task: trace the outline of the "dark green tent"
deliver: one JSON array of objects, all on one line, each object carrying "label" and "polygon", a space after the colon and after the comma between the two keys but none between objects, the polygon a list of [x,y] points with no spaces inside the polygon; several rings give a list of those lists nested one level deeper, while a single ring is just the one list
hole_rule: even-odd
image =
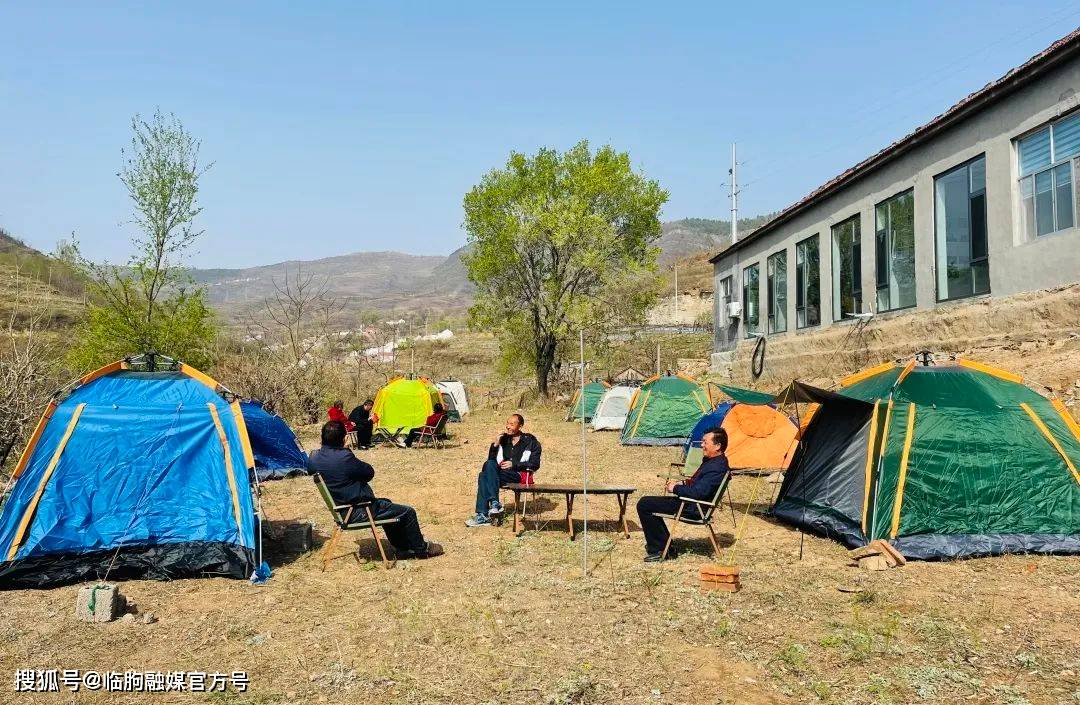
[{"label": "dark green tent", "polygon": [[678,374],[651,377],[635,392],[620,439],[623,445],[684,445],[695,425],[702,415],[712,408],[708,390],[690,378]]},{"label": "dark green tent", "polygon": [[583,386],[584,395],[581,389],[575,391],[567,416],[567,420],[581,420],[583,415],[586,422],[591,421],[602,396],[610,386],[606,383],[595,380]]},{"label": "dark green tent", "polygon": [[848,379],[837,395],[801,385],[785,393],[788,398],[820,403],[782,484],[773,512],[780,519],[854,547],[876,539],[887,539],[908,558],[933,559],[1018,552],[1047,553],[1080,553],[1080,428],[1059,400],[1049,400],[1024,385],[1021,377],[973,361],[938,366],[882,365]]}]

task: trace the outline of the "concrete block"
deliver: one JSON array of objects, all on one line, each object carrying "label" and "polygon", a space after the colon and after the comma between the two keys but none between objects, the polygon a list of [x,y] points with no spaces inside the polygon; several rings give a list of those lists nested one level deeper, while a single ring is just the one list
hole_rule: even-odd
[{"label": "concrete block", "polygon": [[115,620],[126,608],[126,600],[120,593],[117,586],[109,584],[101,584],[79,588],[77,599],[75,613],[77,619],[88,622],[109,622]]}]

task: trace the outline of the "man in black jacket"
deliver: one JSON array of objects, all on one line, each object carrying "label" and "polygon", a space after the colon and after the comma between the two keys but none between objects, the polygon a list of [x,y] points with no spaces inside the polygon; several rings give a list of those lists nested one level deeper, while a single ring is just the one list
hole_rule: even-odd
[{"label": "man in black jacket", "polygon": [[521,432],[526,422],[521,414],[515,413],[508,418],[505,425],[505,433],[499,434],[490,445],[487,459],[478,475],[475,514],[464,523],[471,528],[491,525],[491,518],[503,514],[503,508],[499,500],[499,487],[523,481],[522,472],[527,479],[540,468],[542,446],[533,434]]},{"label": "man in black jacket", "polygon": [[[372,511],[376,520],[398,518],[397,522],[383,525],[388,538],[395,549],[398,558],[425,558],[441,555],[444,551],[439,544],[425,540],[421,532],[416,513],[412,507],[396,504],[387,499],[377,498],[369,484],[375,473],[373,467],[357,458],[351,450],[344,448],[345,425],[338,421],[330,421],[323,426],[321,434],[322,447],[310,453],[307,466],[310,472],[320,474],[335,503],[339,505],[354,505],[365,502],[372,502]],[[367,516],[362,510],[354,510],[353,516]]]},{"label": "man in black jacket", "polygon": [[371,443],[374,422],[371,416],[371,412],[373,405],[372,399],[367,399],[360,405],[354,408],[350,413],[348,418],[356,426],[355,430],[357,434],[357,445],[361,448],[366,449],[371,447]]},{"label": "man in black jacket", "polygon": [[[691,477],[680,483],[669,481],[664,489],[673,496],[644,496],[637,502],[637,513],[646,538],[646,562],[659,562],[670,534],[664,521],[656,514],[674,515],[677,511],[682,497],[708,502],[712,501],[729,472],[728,462],[724,454],[728,441],[726,431],[719,427],[714,427],[705,432],[702,440],[703,462]],[[688,502],[682,516],[697,519],[701,518],[704,506]],[[669,549],[668,558],[675,557]]]}]

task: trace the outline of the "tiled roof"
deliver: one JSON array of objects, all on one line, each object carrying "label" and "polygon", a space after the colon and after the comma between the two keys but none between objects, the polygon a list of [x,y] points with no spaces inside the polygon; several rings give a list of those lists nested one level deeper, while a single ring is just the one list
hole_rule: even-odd
[{"label": "tiled roof", "polygon": [[1077,28],[1019,66],[962,99],[940,115],[825,183],[795,203],[780,211],[777,216],[712,257],[709,261],[714,263],[727,254],[771,231],[822,200],[963,119],[997,101],[1077,52],[1080,47],[1080,28]]}]

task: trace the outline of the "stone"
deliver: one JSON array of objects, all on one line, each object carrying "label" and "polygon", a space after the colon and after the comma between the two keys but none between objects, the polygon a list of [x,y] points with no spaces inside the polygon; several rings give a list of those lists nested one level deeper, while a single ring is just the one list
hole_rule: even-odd
[{"label": "stone", "polygon": [[135,614],[129,612],[124,614],[120,619],[120,621],[129,624],[133,624],[135,621]]},{"label": "stone", "polygon": [[871,555],[863,558],[859,560],[859,566],[864,569],[878,571],[888,570],[890,566],[888,561],[883,555]]},{"label": "stone", "polygon": [[152,624],[158,621],[156,615],[152,612],[148,612],[143,615],[142,622],[145,624]]},{"label": "stone", "polygon": [[97,623],[114,621],[126,608],[126,602],[115,585],[108,584],[80,587],[77,597],[75,612],[76,618],[82,621]]}]

